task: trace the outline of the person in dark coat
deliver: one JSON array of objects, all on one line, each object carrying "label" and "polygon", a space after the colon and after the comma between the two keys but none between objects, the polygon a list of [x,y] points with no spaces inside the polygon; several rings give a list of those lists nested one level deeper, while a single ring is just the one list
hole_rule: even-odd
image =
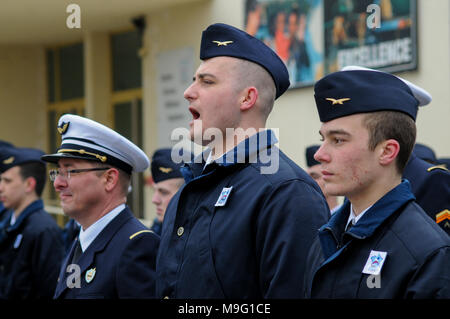
[{"label": "person in dark coat", "polygon": [[317,183],[320,187],[325,196],[328,205],[330,209],[330,213],[332,214],[339,209],[340,205],[338,202],[338,196],[332,196],[328,194],[324,191],[324,184],[320,167],[320,163],[315,160],[314,157],[315,152],[320,148],[320,145],[311,145],[306,148],[305,153],[306,160],[307,166],[307,172]]},{"label": "person in dark coat", "polygon": [[12,147],[3,147],[0,162],[0,198],[5,208],[0,221],[0,299],[22,299],[51,298],[55,291],[59,269],[63,258],[63,247],[60,229],[53,218],[45,210],[41,195],[44,188],[47,175],[45,163],[39,159],[44,153],[37,149]]},{"label": "person in dark coat", "polygon": [[305,273],[305,297],[315,298],[450,298],[450,238],[424,211],[416,202],[408,180],[402,178],[402,173],[414,146],[416,131],[415,121],[418,106],[428,104],[431,98],[426,91],[407,81],[390,74],[360,67],[348,67],[326,76],[315,84],[315,100],[322,125],[320,131],[323,143],[314,156],[321,164],[326,191],[333,194],[347,196],[344,204],[319,231],[318,237],[311,248]]},{"label": "person in dark coat", "polygon": [[223,24],[213,24],[202,33],[200,57],[203,61],[195,74],[193,84],[183,92],[194,120],[190,123],[190,139],[209,148],[181,169],[186,182],[169,203],[164,220],[157,262],[157,296],[163,298],[300,298],[307,253],[317,229],[328,220],[329,211],[321,190],[311,177],[275,146],[277,140],[274,131],[265,129],[265,123],[276,99],[289,87],[289,76],[284,64],[269,47],[239,29]]},{"label": "person in dark coat", "polygon": [[403,172],[403,177],[410,182],[412,191],[416,198],[416,202],[421,206],[431,219],[439,225],[450,237],[450,172],[447,167],[441,164],[434,164],[420,158],[413,152]]},{"label": "person in dark coat", "polygon": [[149,165],[149,160],[145,153],[130,141],[111,129],[90,119],[66,113],[59,119],[58,130],[62,137],[62,143],[55,154],[42,155],[42,160],[57,164],[58,168],[50,171],[50,177],[56,190],[59,194],[64,213],[79,223],[81,227],[78,237],[74,242],[62,265],[54,299],[79,299],[93,298],[97,299],[136,298],[153,298],[155,294],[155,268],[156,254],[159,243],[159,236],[147,228],[134,217],[126,202],[132,172],[143,172]]},{"label": "person in dark coat", "polygon": [[159,235],[161,234],[163,220],[168,205],[173,196],[185,182],[182,175],[180,169],[184,163],[183,158],[189,162],[192,160],[192,153],[182,149],[160,148],[154,152],[151,161],[152,185],[154,192],[152,198],[152,202],[156,207],[156,213],[157,215],[151,227],[152,230]]}]

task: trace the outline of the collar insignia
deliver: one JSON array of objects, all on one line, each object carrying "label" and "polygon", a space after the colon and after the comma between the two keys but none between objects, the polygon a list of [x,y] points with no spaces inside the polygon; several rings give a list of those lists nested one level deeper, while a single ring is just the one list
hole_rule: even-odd
[{"label": "collar insignia", "polygon": [[450,210],[446,209],[436,215],[436,223],[438,223],[438,224],[447,219],[450,220]]},{"label": "collar insignia", "polygon": [[233,43],[233,41],[222,41],[224,42],[218,41],[212,41],[212,42],[217,44],[217,46],[227,46],[229,44]]},{"label": "collar insignia", "polygon": [[62,135],[63,134],[66,132],[70,123],[71,122],[64,123],[66,122],[62,122],[60,126],[57,127],[58,132]]},{"label": "collar insignia", "polygon": [[3,164],[7,165],[13,163],[15,158],[16,157],[12,156],[8,158],[4,160],[3,159]]},{"label": "collar insignia", "polygon": [[332,105],[338,104],[343,105],[343,103],[350,100],[350,98],[345,98],[337,99],[331,98],[327,98],[325,99],[332,102]]},{"label": "collar insignia", "polygon": [[171,172],[172,170],[172,168],[159,167],[159,170],[164,173],[166,173],[166,174]]}]

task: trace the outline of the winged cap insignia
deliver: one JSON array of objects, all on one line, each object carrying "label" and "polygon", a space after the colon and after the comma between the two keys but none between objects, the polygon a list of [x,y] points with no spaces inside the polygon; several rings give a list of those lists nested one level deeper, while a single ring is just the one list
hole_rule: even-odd
[{"label": "winged cap insignia", "polygon": [[170,173],[172,170],[172,168],[159,167],[159,170],[164,173]]},{"label": "winged cap insignia", "polygon": [[350,100],[350,98],[345,98],[337,99],[331,98],[327,98],[325,99],[332,102],[332,105],[338,104],[343,105],[343,103]]},{"label": "winged cap insignia", "polygon": [[217,46],[227,46],[229,44],[233,43],[233,41],[220,41],[214,40],[216,41],[212,41],[212,42],[217,44]]},{"label": "winged cap insignia", "polygon": [[7,165],[13,163],[15,158],[16,157],[12,156],[8,158],[4,160],[3,159],[3,164]]}]

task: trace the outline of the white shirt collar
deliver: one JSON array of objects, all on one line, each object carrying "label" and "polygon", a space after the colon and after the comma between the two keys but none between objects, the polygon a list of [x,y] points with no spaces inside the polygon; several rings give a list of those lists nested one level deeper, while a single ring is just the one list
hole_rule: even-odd
[{"label": "white shirt collar", "polygon": [[99,234],[109,223],[111,221],[125,208],[125,204],[121,204],[102,217],[93,224],[86,229],[87,230],[80,229],[79,238],[80,243],[83,253],[95,239]]},{"label": "white shirt collar", "polygon": [[357,216],[355,216],[353,209],[352,203],[350,206],[350,212],[349,217],[347,221],[345,229],[346,229],[350,222],[352,222],[354,226],[362,217],[373,205],[372,205],[367,208]]},{"label": "white shirt collar", "polygon": [[14,211],[13,212],[11,216],[10,223],[11,226],[15,224],[16,220],[16,217]]}]

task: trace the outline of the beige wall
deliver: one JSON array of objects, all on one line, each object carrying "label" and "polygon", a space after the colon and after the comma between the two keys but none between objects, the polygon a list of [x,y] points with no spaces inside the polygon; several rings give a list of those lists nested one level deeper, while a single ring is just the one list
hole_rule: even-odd
[{"label": "beige wall", "polygon": [[0,108],[1,112],[0,121],[0,139],[8,141],[18,146],[25,147],[33,147],[45,150],[47,145],[45,137],[46,135],[46,119],[45,104],[46,96],[45,73],[44,63],[45,59],[43,47],[35,46],[10,46],[2,45],[0,49]]}]

